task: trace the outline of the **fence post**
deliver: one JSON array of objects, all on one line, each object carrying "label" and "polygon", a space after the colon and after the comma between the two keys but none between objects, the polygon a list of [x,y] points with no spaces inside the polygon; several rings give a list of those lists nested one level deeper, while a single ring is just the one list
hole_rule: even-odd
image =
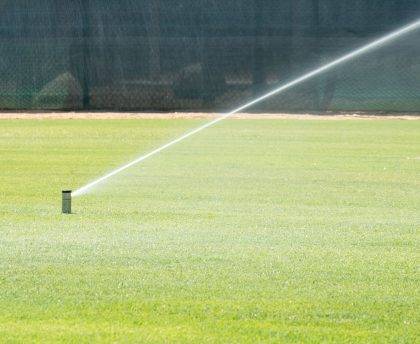
[{"label": "fence post", "polygon": [[82,82],[83,100],[83,109],[85,110],[90,108],[90,74],[90,64],[91,60],[89,43],[90,43],[91,34],[91,30],[90,26],[91,24],[90,17],[90,7],[89,0],[81,0],[82,4],[81,8],[82,12],[82,33],[83,45],[82,43],[83,51],[82,50],[83,58],[83,78]]}]

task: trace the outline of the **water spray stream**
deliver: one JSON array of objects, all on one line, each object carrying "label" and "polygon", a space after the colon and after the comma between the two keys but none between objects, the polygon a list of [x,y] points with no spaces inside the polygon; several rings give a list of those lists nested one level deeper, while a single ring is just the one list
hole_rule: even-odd
[{"label": "water spray stream", "polygon": [[363,55],[407,34],[420,28],[420,19],[406,26],[370,43],[347,54],[304,75],[275,89],[268,93],[254,100],[249,102],[230,112],[226,113],[202,126],[199,127],[164,145],[109,173],[73,192],[72,196],[76,197],[86,194],[94,187],[112,177],[137,164],[186,139],[191,136],[196,134],[239,112],[249,108],[254,105],[261,102],[290,88],[327,71],[357,57]]}]

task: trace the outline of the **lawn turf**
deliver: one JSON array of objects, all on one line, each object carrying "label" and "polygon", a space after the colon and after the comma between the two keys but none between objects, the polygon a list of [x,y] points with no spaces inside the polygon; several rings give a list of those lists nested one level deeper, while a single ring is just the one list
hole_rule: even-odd
[{"label": "lawn turf", "polygon": [[416,340],[419,319],[418,276],[420,185],[420,121],[378,120],[228,120],[189,139],[117,177],[85,196],[74,199],[74,215],[60,215],[60,190],[80,187],[114,168],[200,124],[202,120],[4,120],[0,121],[0,342],[110,342],[252,343],[259,342],[388,342],[411,343]]}]

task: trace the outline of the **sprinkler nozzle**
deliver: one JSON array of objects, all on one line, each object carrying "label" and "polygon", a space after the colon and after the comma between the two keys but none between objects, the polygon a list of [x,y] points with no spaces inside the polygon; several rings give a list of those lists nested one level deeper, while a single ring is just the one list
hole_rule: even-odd
[{"label": "sprinkler nozzle", "polygon": [[72,195],[72,191],[68,190],[64,190],[63,192],[62,190],[62,213],[65,214],[71,214],[71,209]]}]

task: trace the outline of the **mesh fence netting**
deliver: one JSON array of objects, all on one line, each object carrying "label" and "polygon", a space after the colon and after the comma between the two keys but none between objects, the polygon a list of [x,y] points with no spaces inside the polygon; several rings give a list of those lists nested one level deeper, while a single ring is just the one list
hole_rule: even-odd
[{"label": "mesh fence netting", "polygon": [[[69,0],[2,0],[0,4],[0,109],[137,110],[187,110],[214,111],[228,110],[240,104],[372,40],[420,18],[420,0],[176,0]],[[271,112],[294,111],[420,111],[420,32],[413,33],[276,97],[250,110]]]}]

